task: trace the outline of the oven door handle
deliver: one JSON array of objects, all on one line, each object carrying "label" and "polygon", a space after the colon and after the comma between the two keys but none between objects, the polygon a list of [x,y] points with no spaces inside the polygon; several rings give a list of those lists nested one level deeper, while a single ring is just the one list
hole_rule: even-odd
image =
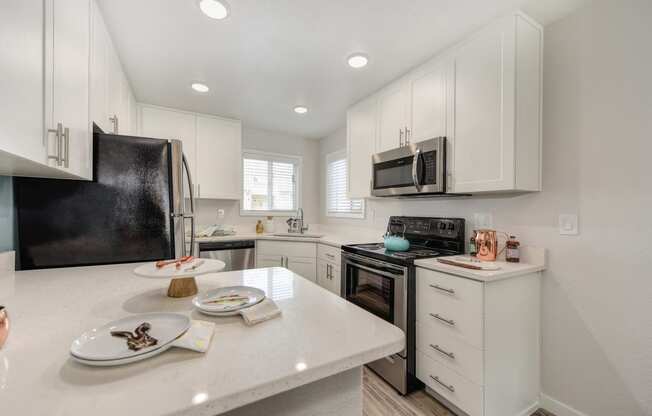
[{"label": "oven door handle", "polygon": [[362,265],[358,263],[347,263],[347,265],[351,265],[367,271],[387,277],[394,279],[402,279],[404,275],[403,273],[397,274],[393,274],[389,272]]},{"label": "oven door handle", "polygon": [[420,192],[422,188],[422,185],[420,184],[419,175],[419,171],[418,166],[420,159],[421,153],[421,149],[419,148],[418,147],[413,157],[412,168],[412,177],[414,185],[418,192]]}]

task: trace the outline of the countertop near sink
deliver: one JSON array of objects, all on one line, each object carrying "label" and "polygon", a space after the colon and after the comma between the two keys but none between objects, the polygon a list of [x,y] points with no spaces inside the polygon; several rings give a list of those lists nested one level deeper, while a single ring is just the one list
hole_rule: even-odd
[{"label": "countertop near sink", "polygon": [[[217,287],[242,284],[259,287],[275,300],[282,311],[282,316],[252,327],[246,327],[240,317],[216,318],[201,315],[192,309],[191,298],[172,299],[165,296],[167,281],[138,278],[131,272],[138,264],[53,269],[0,274],[0,303],[6,306],[12,320],[12,331],[5,346],[0,352],[0,413],[4,415],[98,416],[129,415],[188,415],[213,416],[281,394],[357,370],[364,364],[397,352],[404,348],[405,337],[401,330],[284,268],[271,268],[209,274],[197,278],[200,292]],[[205,354],[175,348],[143,362],[112,368],[95,368],[78,364],[69,358],[69,348],[73,339],[86,330],[131,314],[160,311],[181,313],[197,319],[215,322],[217,326],[211,346]]]},{"label": "countertop near sink", "polygon": [[261,234],[251,233],[238,233],[228,236],[206,237],[197,237],[196,242],[230,241],[247,240],[269,240],[286,241],[309,242],[325,244],[339,248],[343,245],[381,242],[380,232],[365,232],[354,234],[349,232],[335,231],[320,231],[316,234],[321,234],[321,237],[304,237],[291,235],[283,236],[273,235],[278,233],[265,233]]}]

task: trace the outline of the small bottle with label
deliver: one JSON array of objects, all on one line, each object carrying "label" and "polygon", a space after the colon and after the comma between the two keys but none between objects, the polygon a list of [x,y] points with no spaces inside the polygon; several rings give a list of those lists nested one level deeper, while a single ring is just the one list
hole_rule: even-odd
[{"label": "small bottle with label", "polygon": [[256,226],[256,233],[258,234],[262,234],[264,231],[264,227],[262,221],[263,220],[258,220]]},{"label": "small bottle with label", "polygon": [[475,236],[471,236],[469,243],[468,249],[470,257],[474,257],[477,255],[477,251],[475,239]]},{"label": "small bottle with label", "polygon": [[506,243],[506,258],[505,258],[507,262],[518,263],[520,262],[520,243],[515,236],[510,236],[509,240]]}]

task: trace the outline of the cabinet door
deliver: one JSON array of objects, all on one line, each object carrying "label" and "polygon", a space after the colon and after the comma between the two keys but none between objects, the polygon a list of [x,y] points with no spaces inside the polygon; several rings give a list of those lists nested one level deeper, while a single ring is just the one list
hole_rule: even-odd
[{"label": "cabinet door", "polygon": [[197,144],[197,162],[196,169],[197,173],[195,181],[198,185],[198,197],[206,199],[239,199],[241,186],[241,125],[239,121],[197,116],[196,132]]},{"label": "cabinet door", "polygon": [[316,262],[315,258],[287,257],[287,268],[297,274],[311,281],[316,282],[317,278],[316,273]]},{"label": "cabinet door", "polygon": [[[42,164],[47,163],[43,126],[43,2],[39,0],[2,0],[0,4],[0,63],[1,72],[0,81],[0,150]],[[0,174],[13,174],[10,166],[0,166]]]},{"label": "cabinet door", "polygon": [[447,73],[449,70],[451,61],[441,61],[430,65],[423,69],[411,83],[411,125],[410,140],[415,143],[421,141],[437,137],[447,136]]},{"label": "cabinet door", "polygon": [[124,108],[126,105],[125,82],[118,56],[113,46],[112,42],[109,41],[109,47],[107,59],[108,67],[107,66],[108,78],[108,116],[110,120],[111,118],[109,132],[116,134],[122,133],[124,123],[125,128],[128,122],[125,113]]},{"label": "cabinet door", "polygon": [[273,255],[258,255],[256,258],[256,268],[279,267],[284,267],[283,260],[282,256],[278,255],[279,256]]},{"label": "cabinet door", "polygon": [[190,165],[191,174],[195,179],[196,175],[196,144],[195,117],[193,114],[166,109],[164,108],[145,106],[141,108],[140,119],[141,129],[140,134],[146,137],[166,139],[177,139],[182,141],[183,147],[183,151]]},{"label": "cabinet door", "polygon": [[409,90],[402,83],[382,94],[379,100],[379,126],[377,152],[380,152],[397,148],[404,144],[406,139],[405,135],[407,127],[408,97]]},{"label": "cabinet door", "polygon": [[129,93],[128,107],[129,113],[129,129],[128,134],[133,135],[138,135],[138,112],[137,103],[134,95],[132,90],[130,90]]},{"label": "cabinet door", "polygon": [[[46,0],[45,36],[46,50],[45,56],[46,82],[45,89],[46,129],[56,129],[58,123],[69,129],[68,146],[63,145],[63,153],[68,159],[68,165],[58,166],[54,160],[51,164],[78,176],[90,179],[92,175],[92,140],[89,109],[90,66],[91,14],[91,0]],[[51,147],[50,154],[56,153],[56,140],[49,140]]]},{"label": "cabinet door", "polygon": [[350,198],[361,198],[370,197],[371,177],[371,159],[376,149],[377,111],[378,111],[377,102],[374,98],[362,102],[351,108],[347,114],[347,149],[348,171],[348,193]]},{"label": "cabinet door", "polygon": [[108,60],[110,44],[108,40],[108,35],[100,10],[95,4],[93,10],[93,19],[91,61],[91,120],[99,126],[104,132],[111,132],[113,128],[109,120],[108,103],[108,73],[109,69]]},{"label": "cabinet door", "polygon": [[477,192],[510,189],[514,188],[514,145],[513,136],[514,114],[514,42],[513,19],[509,18],[506,23],[493,25],[465,43],[456,51],[454,67],[454,170],[453,179],[455,192]]}]

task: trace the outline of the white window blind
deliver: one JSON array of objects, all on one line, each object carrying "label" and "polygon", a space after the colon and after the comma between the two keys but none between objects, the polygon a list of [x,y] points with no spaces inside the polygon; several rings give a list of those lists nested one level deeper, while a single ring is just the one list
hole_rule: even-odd
[{"label": "white window blind", "polygon": [[327,179],[326,183],[327,187],[326,192],[326,205],[327,215],[335,217],[364,218],[364,199],[349,199],[347,195],[348,166],[345,152],[341,151],[327,155],[327,168],[326,175]]},{"label": "white window blind", "polygon": [[300,166],[300,159],[295,157],[255,152],[244,152],[243,157],[243,189],[241,207],[242,213],[252,213],[259,215],[264,213],[277,214],[296,211],[298,204],[298,178]]}]

